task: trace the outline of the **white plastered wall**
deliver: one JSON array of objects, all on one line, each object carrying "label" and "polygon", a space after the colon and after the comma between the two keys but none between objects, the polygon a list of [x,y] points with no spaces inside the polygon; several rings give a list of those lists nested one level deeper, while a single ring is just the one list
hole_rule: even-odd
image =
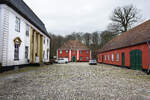
[{"label": "white plastered wall", "polygon": [[[46,36],[34,26],[20,15],[12,9],[6,5],[3,5],[1,6],[0,7],[1,8],[0,13],[1,13],[1,9],[5,15],[7,15],[8,19],[7,24],[8,22],[8,25],[4,25],[2,26],[7,26],[7,28],[2,28],[5,29],[0,34],[8,33],[7,34],[7,36],[5,36],[5,40],[9,40],[8,41],[4,41],[5,43],[6,44],[2,43],[4,45],[5,45],[2,51],[3,51],[2,58],[3,56],[3,66],[19,65],[24,64],[28,64],[27,59],[25,57],[25,46],[28,46],[29,48],[28,55],[28,59],[31,59],[29,58],[30,56],[30,33],[29,36],[26,36],[26,24],[27,24],[31,27],[32,27],[45,37],[47,38],[47,36]],[[19,59],[18,61],[14,61],[14,42],[13,42],[16,37],[19,37],[22,41],[22,42],[19,48]],[[49,60],[49,55],[47,60],[46,57],[47,59],[47,49],[50,49],[50,45],[48,45],[47,44],[47,40],[46,40],[43,48],[43,52],[45,49],[46,53],[45,51],[45,57],[43,58],[45,62],[48,62]],[[20,18],[21,23],[20,24],[20,32],[15,31],[15,25],[16,17]],[[49,42],[48,40],[49,44],[50,44],[50,39],[48,38]],[[2,16],[4,15],[1,16],[5,18],[7,16]],[[2,24],[4,21],[5,20],[2,20]],[[2,40],[4,40],[3,38]],[[1,45],[1,42],[0,44]]]}]

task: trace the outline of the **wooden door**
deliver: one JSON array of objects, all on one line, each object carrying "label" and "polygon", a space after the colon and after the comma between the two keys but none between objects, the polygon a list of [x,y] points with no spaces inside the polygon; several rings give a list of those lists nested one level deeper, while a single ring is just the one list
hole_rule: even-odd
[{"label": "wooden door", "polygon": [[130,65],[132,69],[138,70],[142,70],[142,51],[140,50],[134,50],[130,52]]}]

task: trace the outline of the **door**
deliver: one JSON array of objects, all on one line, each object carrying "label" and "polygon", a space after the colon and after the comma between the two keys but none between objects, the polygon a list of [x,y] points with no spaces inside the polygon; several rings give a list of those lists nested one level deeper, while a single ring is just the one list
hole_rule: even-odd
[{"label": "door", "polygon": [[125,53],[122,53],[122,66],[125,66]]},{"label": "door", "polygon": [[72,58],[72,62],[76,62],[76,57],[74,55]]},{"label": "door", "polygon": [[138,70],[142,70],[142,51],[140,50],[134,50],[130,52],[130,65],[132,69]]}]

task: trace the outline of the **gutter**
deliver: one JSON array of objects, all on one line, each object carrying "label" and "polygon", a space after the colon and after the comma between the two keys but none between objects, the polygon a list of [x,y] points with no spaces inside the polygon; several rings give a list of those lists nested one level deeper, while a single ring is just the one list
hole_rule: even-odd
[{"label": "gutter", "polygon": [[149,49],[149,67],[147,71],[147,74],[150,74],[150,39],[148,42],[147,40],[147,44]]}]

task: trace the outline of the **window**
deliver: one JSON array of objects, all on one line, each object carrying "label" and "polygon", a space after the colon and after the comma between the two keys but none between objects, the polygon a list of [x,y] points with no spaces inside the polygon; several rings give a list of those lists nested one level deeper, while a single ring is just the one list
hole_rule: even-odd
[{"label": "window", "polygon": [[112,54],[112,58],[111,56],[112,61],[114,61],[114,54]]},{"label": "window", "polygon": [[88,50],[86,52],[88,55]]},{"label": "window", "polygon": [[80,57],[80,60],[83,60],[83,57]]},{"label": "window", "polygon": [[119,53],[117,53],[116,56],[116,61],[119,61]]},{"label": "window", "polygon": [[68,53],[68,50],[66,50],[66,53]]},{"label": "window", "polygon": [[28,59],[28,48],[30,47],[26,46],[25,47],[25,58]]},{"label": "window", "polygon": [[106,55],[104,57],[105,60],[107,60]]},{"label": "window", "polygon": [[86,56],[86,60],[89,60],[88,56],[87,58]]},{"label": "window", "polygon": [[49,44],[49,42],[47,38],[47,47]]},{"label": "window", "polygon": [[26,24],[26,36],[30,36],[29,35],[30,28],[28,24]]},{"label": "window", "polygon": [[16,22],[15,29],[17,32],[20,32],[20,20],[17,16],[16,18]]},{"label": "window", "polygon": [[47,60],[49,57],[49,50],[47,50]]},{"label": "window", "polygon": [[107,59],[109,60],[109,55],[107,55]]},{"label": "window", "polygon": [[60,54],[62,54],[62,50],[60,50]]},{"label": "window", "polygon": [[73,50],[73,54],[75,54],[75,50]]},{"label": "window", "polygon": [[45,43],[45,36],[44,38],[44,45]]},{"label": "window", "polygon": [[81,49],[80,54],[82,54],[82,50]]},{"label": "window", "polygon": [[20,45],[19,44],[15,44],[14,56],[14,60],[19,60],[19,47]]},{"label": "window", "polygon": [[99,56],[99,60],[101,60],[101,56]]}]

